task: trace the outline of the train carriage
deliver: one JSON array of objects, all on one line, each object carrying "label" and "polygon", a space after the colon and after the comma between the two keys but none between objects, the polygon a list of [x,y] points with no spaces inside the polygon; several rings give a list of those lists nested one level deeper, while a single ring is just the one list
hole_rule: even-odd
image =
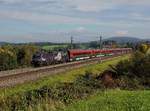
[{"label": "train carriage", "polygon": [[87,49],[88,50],[76,49],[68,50],[66,54],[66,52],[58,51],[49,53],[43,52],[38,53],[33,56],[32,61],[32,62],[34,66],[38,65],[40,66],[44,65],[48,65],[60,63],[75,61],[86,60],[86,59],[95,58],[106,56],[120,55],[129,53],[133,50],[130,48],[117,48],[115,49]]},{"label": "train carriage", "polygon": [[81,60],[92,58],[97,57],[110,56],[124,54],[131,52],[133,50],[130,48],[119,48],[115,49],[102,49],[104,50],[98,49],[84,50],[69,50],[68,53],[70,61]]}]

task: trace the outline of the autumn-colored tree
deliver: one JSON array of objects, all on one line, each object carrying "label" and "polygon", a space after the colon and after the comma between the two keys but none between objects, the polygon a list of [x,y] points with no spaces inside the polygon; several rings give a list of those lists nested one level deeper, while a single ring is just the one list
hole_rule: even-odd
[{"label": "autumn-colored tree", "polygon": [[17,60],[19,65],[22,66],[30,66],[31,64],[32,57],[33,55],[38,49],[36,46],[32,45],[22,45],[24,46],[19,46],[17,56]]},{"label": "autumn-colored tree", "polygon": [[147,52],[149,48],[150,47],[146,44],[141,44],[139,47],[139,51],[141,51],[143,53],[147,53]]},{"label": "autumn-colored tree", "polygon": [[0,71],[4,70],[13,69],[17,67],[17,58],[16,53],[12,51],[7,47],[7,48],[5,47],[1,47],[0,50]]},{"label": "autumn-colored tree", "polygon": [[24,66],[26,67],[31,65],[31,61],[33,54],[39,49],[36,46],[32,45],[25,45],[19,46],[21,45],[17,46],[9,45],[3,45],[5,46],[1,46],[0,49],[0,71],[5,70],[13,69],[19,67],[24,67]]}]

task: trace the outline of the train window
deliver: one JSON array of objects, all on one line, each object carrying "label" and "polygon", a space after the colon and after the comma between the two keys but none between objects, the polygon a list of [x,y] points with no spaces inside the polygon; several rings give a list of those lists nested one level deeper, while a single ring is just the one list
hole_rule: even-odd
[{"label": "train window", "polygon": [[33,58],[40,58],[41,56],[41,54],[37,54],[33,55]]}]

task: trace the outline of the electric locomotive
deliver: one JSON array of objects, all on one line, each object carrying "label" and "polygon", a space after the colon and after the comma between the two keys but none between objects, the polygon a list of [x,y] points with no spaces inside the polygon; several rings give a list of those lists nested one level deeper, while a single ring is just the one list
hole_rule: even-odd
[{"label": "electric locomotive", "polygon": [[52,52],[45,52],[41,51],[43,52],[38,52],[33,55],[32,60],[32,65],[36,67],[41,66],[51,65],[56,64],[67,62],[68,60],[67,56],[65,55],[66,54],[60,51],[56,52],[58,51]]}]

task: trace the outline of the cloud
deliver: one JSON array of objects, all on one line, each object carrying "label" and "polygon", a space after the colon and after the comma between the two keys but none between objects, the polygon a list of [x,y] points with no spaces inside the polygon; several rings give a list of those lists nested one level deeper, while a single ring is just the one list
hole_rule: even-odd
[{"label": "cloud", "polygon": [[80,33],[85,32],[88,30],[84,27],[79,27],[74,30],[72,31]]},{"label": "cloud", "polygon": [[[57,37],[57,41],[60,35],[62,37],[61,41],[65,40],[66,32],[73,35],[82,36],[88,36],[97,35],[98,32],[103,32],[105,35],[110,36],[114,34],[119,36],[132,34],[136,36],[140,36],[149,35],[150,23],[150,16],[149,12],[150,8],[150,0],[0,0],[0,27],[3,31],[0,32],[0,39],[4,39],[1,35],[13,35],[13,37],[9,37],[7,36],[9,40],[13,40],[18,33],[18,40],[32,40],[32,41],[39,40],[43,40],[38,37],[44,35],[47,41],[50,36]],[[11,28],[12,30],[7,33],[7,30]],[[58,31],[62,31],[63,33],[58,34]],[[41,34],[34,34],[41,31]],[[22,34],[20,38],[19,38],[19,34]],[[51,30],[56,32],[50,32]],[[28,35],[28,38],[24,37]],[[49,39],[53,41],[53,38]]]},{"label": "cloud", "polygon": [[55,4],[55,5],[59,5],[61,7],[69,8],[75,10],[77,10],[83,12],[97,12],[105,10],[110,10],[116,8],[118,6],[124,5],[141,6],[150,4],[150,1],[148,0],[0,0],[0,4],[4,4],[13,5],[11,6],[19,5],[23,7],[26,6],[32,6],[29,8],[34,8],[38,6],[39,7],[50,5],[51,5],[51,6]]},{"label": "cloud", "polygon": [[74,23],[89,24],[95,22],[94,20],[90,19],[84,19],[80,18],[72,17],[57,15],[47,14],[43,14],[28,12],[13,11],[9,12],[11,11],[2,11],[1,9],[0,14],[0,18],[6,18],[19,20],[30,21],[34,23],[43,23],[41,24],[45,23],[49,24],[53,23],[53,24],[55,23],[60,24],[64,23],[68,23],[72,24],[72,23],[76,24]]},{"label": "cloud", "polygon": [[120,31],[117,31],[116,30],[115,35],[119,36],[123,36],[128,35],[128,31],[126,30],[118,30]]},{"label": "cloud", "polygon": [[54,0],[0,0],[1,3],[10,4],[12,4],[23,3],[21,4],[26,3],[39,3],[37,2],[42,3],[52,3],[56,1]]},{"label": "cloud", "polygon": [[146,22],[150,22],[150,15],[145,15],[141,13],[135,12],[133,13],[129,13],[130,18],[132,19],[141,21]]},{"label": "cloud", "polygon": [[72,7],[77,10],[85,12],[97,12],[106,10],[110,10],[116,8],[117,6],[126,5],[139,6],[139,5],[141,6],[150,4],[150,1],[148,0],[64,0],[67,5]]},{"label": "cloud", "polygon": [[67,5],[72,7],[77,10],[84,12],[96,12],[107,9],[111,9],[114,4],[113,4],[110,2],[108,2],[104,0],[64,0]]}]

